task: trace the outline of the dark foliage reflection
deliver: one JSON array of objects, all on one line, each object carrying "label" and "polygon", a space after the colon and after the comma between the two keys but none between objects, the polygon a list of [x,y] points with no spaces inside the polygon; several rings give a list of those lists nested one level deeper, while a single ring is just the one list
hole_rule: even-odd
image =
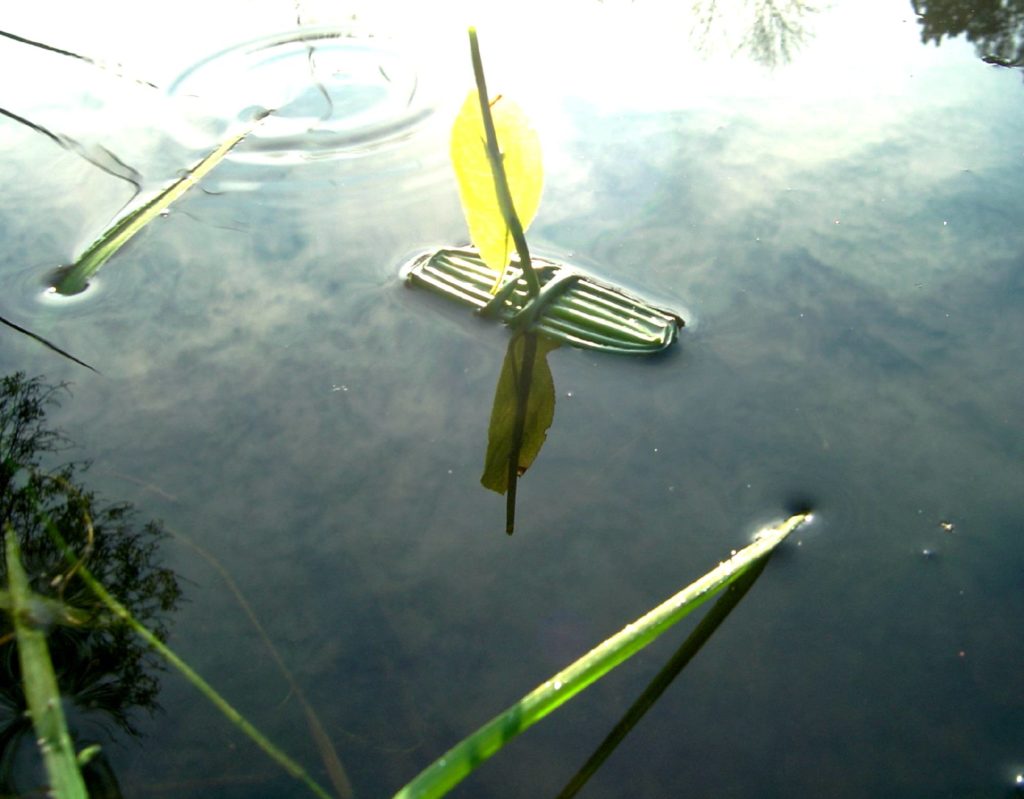
[{"label": "dark foliage reflection", "polygon": [[974,44],[979,56],[988,63],[1006,67],[1018,67],[1024,65],[1024,0],[974,0],[970,3],[963,0],[912,0],[912,6],[919,19],[922,41],[926,43],[933,42],[938,45],[946,38],[954,38],[963,35]]},{"label": "dark foliage reflection", "polygon": [[[128,628],[111,622],[102,604],[79,578],[48,530],[46,519],[50,518],[76,556],[84,559],[95,577],[141,621],[165,639],[169,618],[182,594],[174,572],[157,564],[159,543],[166,533],[158,522],[138,523],[130,503],[106,504],[77,482],[87,464],[70,463],[48,468],[43,463],[69,447],[68,439],[46,425],[46,412],[57,404],[67,389],[18,373],[0,379],[0,523],[16,532],[33,593],[56,602],[40,607],[44,617],[32,620],[47,629],[50,654],[77,749],[93,743],[106,744],[117,730],[137,735],[133,716],[140,708],[152,713],[157,707],[159,664]],[[27,714],[12,624],[7,614],[0,614],[0,795],[18,795],[21,782],[41,780],[33,755],[35,736]],[[101,752],[83,771],[92,795],[120,795],[115,778]],[[7,585],[6,566],[0,561],[0,585]]]}]

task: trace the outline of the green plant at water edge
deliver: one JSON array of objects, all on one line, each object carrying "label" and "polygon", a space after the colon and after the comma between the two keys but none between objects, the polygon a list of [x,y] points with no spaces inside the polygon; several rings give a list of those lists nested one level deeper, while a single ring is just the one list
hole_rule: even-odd
[{"label": "green plant at water edge", "polygon": [[52,537],[64,549],[66,557],[79,577],[116,618],[142,639],[189,682],[231,722],[270,757],[292,776],[305,784],[314,794],[322,799],[330,799],[330,794],[314,781],[300,765],[277,747],[228,702],[205,680],[158,637],[134,617],[128,609],[108,592],[76,555],[67,548],[59,531],[50,518],[43,516]]},{"label": "green plant at water edge", "polygon": [[[86,746],[76,755],[73,740],[59,712],[62,700],[55,674],[56,656],[47,651],[47,635],[58,629],[81,635],[96,630],[137,637],[189,680],[227,718],[284,769],[322,799],[330,796],[300,765],[275,746],[165,644],[160,628],[155,632],[137,617],[172,607],[179,591],[165,571],[151,572],[140,589],[120,584],[129,577],[107,567],[104,547],[110,538],[93,519],[92,498],[73,485],[69,469],[44,475],[34,452],[59,449],[64,437],[41,426],[42,413],[55,391],[17,375],[4,378],[0,406],[0,518],[4,533],[5,555],[0,565],[7,576],[7,590],[0,590],[0,624],[9,616],[14,630],[6,635],[0,625],[0,647],[15,639],[22,664],[18,681],[23,682],[31,717],[48,771],[54,797],[80,797],[81,771],[104,757],[96,746]],[[756,535],[754,542],[554,676],[457,745],[397,793],[398,798],[442,796],[508,742],[654,640],[702,604],[727,589],[731,591],[713,607],[622,722],[562,794],[570,797],[707,639],[757,577],[775,548],[810,516],[802,513]],[[125,566],[135,579],[147,573],[150,549],[139,551],[131,539],[126,543],[133,562]],[[31,573],[57,594],[45,594],[32,587],[21,563],[32,559]],[[23,550],[17,538],[36,525],[46,534],[28,536],[32,551]],[[340,797],[352,795],[347,777],[331,778]],[[121,648],[130,666],[138,670],[142,654]],[[103,582],[118,583],[122,599],[116,598]],[[61,672],[73,672],[75,662],[64,660]],[[502,457],[497,458],[494,479],[500,479]],[[109,511],[101,511],[100,522],[110,524]],[[68,542],[65,530],[76,534],[74,546]],[[122,597],[133,597],[136,613]],[[54,555],[60,564],[52,580]],[[515,339],[513,343],[525,348],[526,339]],[[95,575],[92,566],[101,569],[102,579]]]},{"label": "green plant at water edge", "polygon": [[[109,714],[126,732],[135,733],[127,712],[133,707],[154,708],[158,684],[144,669],[154,653],[175,667],[238,727],[293,776],[306,783],[317,797],[329,796],[303,769],[264,737],[164,643],[167,633],[162,617],[174,608],[181,594],[173,573],[152,563],[163,530],[156,522],[136,531],[129,522],[131,508],[125,504],[99,507],[93,495],[74,484],[75,465],[45,472],[40,455],[65,449],[68,440],[43,424],[47,407],[56,404],[62,386],[52,387],[18,373],[0,379],[0,528],[4,532],[5,557],[0,558],[0,583],[10,587],[0,593],[0,647],[17,645],[19,658],[0,652],[0,795],[18,794],[9,772],[16,744],[25,731],[21,707],[27,704],[55,797],[76,797],[68,759],[72,741],[60,713],[62,699]],[[97,747],[84,747],[92,762],[78,756],[91,792],[89,773],[117,784],[113,776],[99,773],[105,759]]]},{"label": "green plant at water edge", "polygon": [[751,544],[598,646],[525,696],[519,701],[449,750],[395,795],[395,799],[420,799],[443,796],[482,763],[496,753],[513,738],[555,710],[585,688],[653,641],[696,608],[761,564],[788,535],[809,519],[808,514],[800,514],[761,532]]},{"label": "green plant at water edge", "polygon": [[28,578],[23,568],[16,534],[9,522],[4,523],[5,564],[8,576],[8,589],[5,607],[13,623],[25,694],[31,719],[50,782],[52,794],[60,799],[84,799],[88,796],[64,717],[57,681],[50,658],[45,633],[34,619],[34,608],[38,599],[30,590]]},{"label": "green plant at water edge", "polygon": [[[113,724],[129,736],[139,734],[133,718],[139,710],[156,711],[160,661],[122,625],[114,624],[102,604],[77,579],[40,520],[41,512],[54,520],[71,546],[86,555],[94,571],[159,637],[167,636],[169,620],[181,594],[174,572],[157,564],[158,547],[164,533],[158,522],[136,526],[132,507],[126,503],[105,504],[75,482],[88,465],[70,463],[48,469],[43,462],[70,446],[66,437],[44,424],[47,408],[57,405],[65,389],[19,373],[0,377],[0,530],[7,538],[0,560],[0,703],[0,796],[22,795],[28,788],[18,784],[20,753],[40,737],[32,704],[37,682],[52,670],[57,680],[45,693],[75,711],[69,717],[89,720],[69,729],[75,748],[93,753],[80,769],[88,791],[115,795],[116,779],[103,752],[92,746],[98,733]],[[27,577],[26,591],[17,589],[22,571]]]}]

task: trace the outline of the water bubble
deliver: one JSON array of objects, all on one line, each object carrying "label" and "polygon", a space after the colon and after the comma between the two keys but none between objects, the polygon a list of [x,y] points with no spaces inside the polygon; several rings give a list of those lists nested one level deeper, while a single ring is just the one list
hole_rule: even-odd
[{"label": "water bubble", "polygon": [[45,305],[61,307],[68,307],[86,301],[90,304],[99,292],[100,282],[96,276],[92,276],[83,290],[73,294],[61,294],[54,285],[49,285],[40,292],[37,297],[38,301]]}]

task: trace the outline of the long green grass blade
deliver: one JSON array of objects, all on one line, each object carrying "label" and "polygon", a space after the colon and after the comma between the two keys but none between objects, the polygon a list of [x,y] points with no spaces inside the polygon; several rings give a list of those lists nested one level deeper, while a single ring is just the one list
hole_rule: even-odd
[{"label": "long green grass blade", "polygon": [[721,590],[734,582],[772,552],[790,533],[809,519],[806,513],[791,517],[777,526],[762,531],[752,543],[723,563],[599,645],[574,663],[548,680],[444,754],[397,793],[394,799],[407,799],[442,796],[513,738],[556,709],[612,669],[659,637],[664,632]]},{"label": "long green grass blade", "polygon": [[252,124],[229,138],[191,167],[185,175],[157,194],[123,214],[80,255],[74,264],[62,270],[53,288],[62,295],[75,295],[87,287],[89,279],[123,246],[144,227],[156,218],[174,202],[200,181],[271,112],[260,113]]},{"label": "long green grass blade", "polygon": [[6,598],[15,633],[23,686],[27,704],[50,785],[50,795],[59,799],[87,799],[88,795],[76,759],[73,743],[67,728],[56,678],[49,654],[45,633],[31,622],[33,614],[33,598],[28,579],[20,560],[20,551],[14,530],[9,522],[4,525],[5,553],[9,587]]},{"label": "long green grass blade", "polygon": [[734,609],[760,576],[770,558],[770,554],[760,559],[734,582],[724,589],[710,610],[704,615],[699,624],[670,658],[587,761],[555,799],[569,799],[577,794],[591,777],[661,696],[682,670],[695,656]]}]

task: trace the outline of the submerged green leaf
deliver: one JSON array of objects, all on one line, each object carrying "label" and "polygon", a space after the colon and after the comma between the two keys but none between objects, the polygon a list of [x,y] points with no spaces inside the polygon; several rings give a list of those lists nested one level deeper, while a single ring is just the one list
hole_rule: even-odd
[{"label": "submerged green leaf", "polygon": [[553,380],[546,355],[559,346],[558,342],[536,333],[518,333],[510,340],[496,390],[488,434],[488,444],[481,484],[502,495],[508,490],[511,482],[529,468],[539,453],[554,417],[555,395]]}]

